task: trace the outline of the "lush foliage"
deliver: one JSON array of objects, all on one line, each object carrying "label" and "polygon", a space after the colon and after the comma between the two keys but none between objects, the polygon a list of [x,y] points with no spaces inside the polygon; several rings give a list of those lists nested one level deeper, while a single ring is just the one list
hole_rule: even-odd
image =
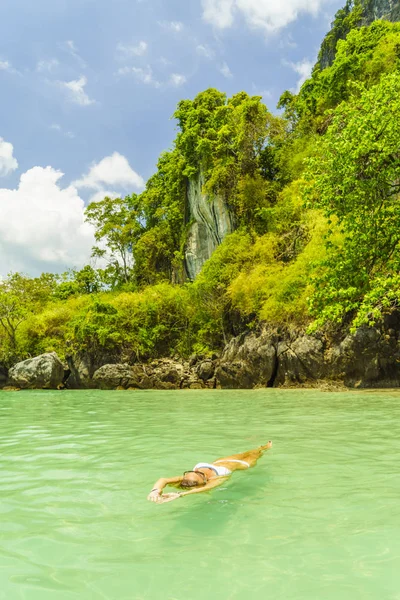
[{"label": "lush foliage", "polygon": [[327,242],[330,249],[329,257],[325,263],[326,271],[314,296],[311,307],[314,314],[319,316],[319,322],[330,320],[340,321],[345,314],[357,309],[364,296],[374,288],[376,277],[380,288],[382,284],[382,277],[391,277],[399,271],[400,259],[400,72],[383,77],[380,83],[368,90],[360,90],[355,99],[338,107],[334,114],[332,123],[323,139],[319,142],[316,156],[309,161],[307,193],[311,203],[322,209],[328,219],[339,223],[344,236],[340,245],[335,245],[329,236]]},{"label": "lush foliage", "polygon": [[[170,355],[188,356],[193,352],[208,354],[218,351],[234,336],[265,321],[278,327],[292,325],[317,329],[329,325],[375,323],[384,313],[399,307],[400,291],[400,24],[380,21],[359,29],[361,2],[350,2],[338,12],[312,75],[297,95],[286,91],[281,98],[282,116],[273,116],[259,98],[242,92],[230,98],[213,88],[179,103],[175,115],[179,129],[172,149],[160,156],[156,171],[141,194],[89,204],[86,219],[95,227],[97,244],[92,257],[102,260],[100,270],[92,265],[57,276],[44,274],[37,279],[14,273],[0,283],[0,359],[6,363],[54,349],[61,357],[84,352],[95,364],[107,360],[135,361]],[[219,246],[194,282],[185,279],[184,254],[190,222],[187,206],[188,187],[199,180],[207,197],[220,196],[229,208],[236,230]]]}]

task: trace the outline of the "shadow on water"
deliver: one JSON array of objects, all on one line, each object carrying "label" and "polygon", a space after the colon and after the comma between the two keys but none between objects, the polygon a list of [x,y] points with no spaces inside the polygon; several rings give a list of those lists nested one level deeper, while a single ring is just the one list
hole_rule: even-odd
[{"label": "shadow on water", "polygon": [[259,473],[255,470],[248,473],[240,472],[233,475],[231,479],[218,488],[206,493],[184,498],[171,503],[169,516],[174,525],[168,533],[168,543],[171,543],[171,539],[178,543],[183,538],[200,539],[205,536],[209,537],[220,537],[232,524],[238,518],[238,514],[250,505],[257,502],[261,495],[260,484],[264,487],[269,484],[269,476],[261,481]]}]

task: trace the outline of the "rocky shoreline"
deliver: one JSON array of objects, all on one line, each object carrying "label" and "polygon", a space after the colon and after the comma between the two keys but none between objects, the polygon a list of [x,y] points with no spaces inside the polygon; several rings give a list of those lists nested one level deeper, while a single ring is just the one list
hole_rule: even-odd
[{"label": "rocky shoreline", "polygon": [[257,332],[245,333],[231,340],[220,356],[193,356],[187,361],[163,358],[145,364],[120,362],[117,357],[102,356],[95,359],[87,355],[67,357],[65,365],[55,353],[49,353],[16,364],[8,371],[0,365],[0,389],[129,389],[133,390],[226,389],[252,389],[256,388],[342,386],[350,388],[400,388],[400,313],[393,313],[378,327],[362,327],[354,334],[339,332],[329,337],[321,334],[313,336],[297,331],[277,331],[265,326]]}]

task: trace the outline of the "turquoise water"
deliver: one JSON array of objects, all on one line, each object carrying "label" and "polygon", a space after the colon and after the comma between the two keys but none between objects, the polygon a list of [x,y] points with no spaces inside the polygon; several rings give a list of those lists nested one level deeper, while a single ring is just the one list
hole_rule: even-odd
[{"label": "turquoise water", "polygon": [[[334,392],[261,390],[245,392],[215,391],[161,392],[40,392],[0,393],[0,598],[10,600],[145,600],[253,599],[296,600],[400,600],[400,481],[399,472],[400,392]],[[146,497],[157,477],[178,475],[199,461],[208,461],[263,444],[271,438],[275,445],[251,471],[235,473],[224,487],[162,505],[147,502]]]}]

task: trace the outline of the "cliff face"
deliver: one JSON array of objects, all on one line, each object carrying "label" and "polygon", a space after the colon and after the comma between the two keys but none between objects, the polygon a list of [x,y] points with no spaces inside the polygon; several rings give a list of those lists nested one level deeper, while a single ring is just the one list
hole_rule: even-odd
[{"label": "cliff face", "polygon": [[400,20],[400,0],[367,0],[362,2],[363,8],[363,18],[362,25],[370,25],[374,20],[383,19],[394,22]]},{"label": "cliff face", "polygon": [[187,215],[186,220],[189,225],[189,228],[185,252],[185,269],[188,278],[192,280],[198,275],[202,267],[226,236],[234,231],[234,223],[233,218],[225,201],[219,196],[209,196],[203,193],[204,176],[201,171],[198,176],[189,180],[187,195]]},{"label": "cliff face", "polygon": [[348,33],[353,27],[369,25],[378,19],[388,20],[393,22],[400,21],[400,0],[347,0],[346,5],[336,13],[335,20],[333,21],[331,30],[326,36],[322,43],[318,59],[317,66],[322,70],[332,65],[336,54],[336,48],[338,41],[346,38]]}]

